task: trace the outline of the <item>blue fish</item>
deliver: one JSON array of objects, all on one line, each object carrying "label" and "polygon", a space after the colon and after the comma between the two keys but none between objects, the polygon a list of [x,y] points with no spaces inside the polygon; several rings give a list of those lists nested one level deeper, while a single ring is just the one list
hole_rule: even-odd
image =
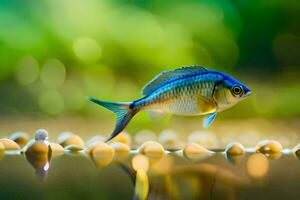
[{"label": "blue fish", "polygon": [[251,94],[251,90],[246,86],[234,78],[224,73],[213,70],[209,70],[200,66],[190,66],[172,70],[164,71],[159,74],[142,89],[143,98],[130,102],[111,102],[98,100],[89,96],[87,99],[110,110],[116,114],[116,125],[114,130],[106,142],[112,139],[120,133],[137,113],[142,110],[164,113],[171,113],[177,115],[193,116],[198,115],[205,115],[203,122],[203,127],[208,128],[217,115],[217,113],[229,108],[244,99]]}]

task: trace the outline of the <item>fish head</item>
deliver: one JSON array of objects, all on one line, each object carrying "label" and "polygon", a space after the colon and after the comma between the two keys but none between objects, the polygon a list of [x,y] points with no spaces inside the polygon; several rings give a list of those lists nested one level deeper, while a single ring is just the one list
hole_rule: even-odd
[{"label": "fish head", "polygon": [[251,94],[251,90],[244,84],[229,76],[225,75],[223,80],[216,86],[214,94],[214,98],[218,107],[219,111],[229,108],[248,97]]}]

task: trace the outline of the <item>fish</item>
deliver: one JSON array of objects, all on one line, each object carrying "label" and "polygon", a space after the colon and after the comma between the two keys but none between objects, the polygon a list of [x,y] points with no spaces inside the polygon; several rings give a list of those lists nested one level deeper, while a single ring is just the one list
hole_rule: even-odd
[{"label": "fish", "polygon": [[232,107],[250,95],[251,91],[247,86],[231,76],[219,71],[211,70],[201,66],[196,65],[183,67],[173,70],[167,70],[162,72],[152,79],[149,83],[145,85],[142,91],[143,98],[129,102],[114,102],[98,100],[92,97],[85,97],[90,101],[103,107],[115,113],[116,115],[116,123],[114,131],[111,134],[104,142],[108,142],[120,133],[137,113],[143,110],[152,113],[170,113],[175,115],[192,116],[198,116],[203,115],[203,127],[207,128],[212,124],[218,113]]}]

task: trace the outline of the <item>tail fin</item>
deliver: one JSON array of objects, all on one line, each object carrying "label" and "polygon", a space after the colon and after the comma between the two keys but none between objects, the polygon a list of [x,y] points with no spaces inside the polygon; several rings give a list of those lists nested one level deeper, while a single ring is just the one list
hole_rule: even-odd
[{"label": "tail fin", "polygon": [[116,124],[115,129],[111,135],[104,141],[106,142],[110,141],[112,139],[120,133],[126,126],[137,112],[137,110],[132,109],[129,107],[131,103],[124,103],[110,102],[98,100],[91,97],[85,97],[90,101],[106,108],[110,110],[116,114]]}]

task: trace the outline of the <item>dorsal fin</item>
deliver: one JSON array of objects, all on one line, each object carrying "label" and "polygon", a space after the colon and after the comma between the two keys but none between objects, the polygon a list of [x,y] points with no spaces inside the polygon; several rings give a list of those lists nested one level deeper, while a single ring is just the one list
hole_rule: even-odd
[{"label": "dorsal fin", "polygon": [[150,93],[161,83],[165,81],[170,78],[197,71],[204,71],[208,70],[203,67],[199,66],[187,66],[189,67],[184,67],[173,70],[170,70],[164,71],[159,74],[147,84],[144,87],[141,94],[146,95]]}]

